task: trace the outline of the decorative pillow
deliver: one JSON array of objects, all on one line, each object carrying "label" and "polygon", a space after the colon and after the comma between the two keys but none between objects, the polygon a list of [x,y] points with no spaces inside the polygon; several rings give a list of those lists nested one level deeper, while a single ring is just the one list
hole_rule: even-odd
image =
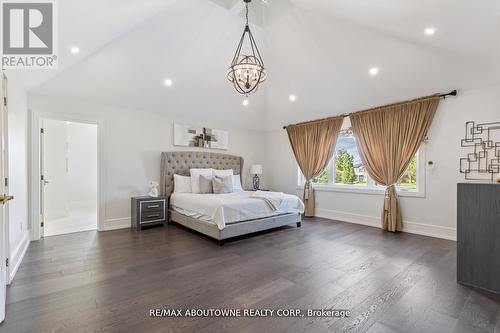
[{"label": "decorative pillow", "polygon": [[213,177],[209,177],[202,175],[200,175],[199,183],[200,189],[200,193],[203,194],[213,193],[213,186],[212,181]]},{"label": "decorative pillow", "polygon": [[233,169],[229,169],[221,170],[213,169],[213,176],[216,177],[221,178],[229,176],[231,176],[235,173],[233,173]]},{"label": "decorative pillow", "polygon": [[243,191],[243,189],[241,183],[241,179],[240,175],[233,175],[233,180],[232,178],[233,184],[233,191],[235,192],[239,192]]},{"label": "decorative pillow", "polygon": [[213,177],[212,181],[213,185],[213,190],[215,194],[232,193],[233,191],[233,184],[232,182],[233,176],[226,176],[228,177],[223,177],[221,178],[217,177]]},{"label": "decorative pillow", "polygon": [[213,175],[213,169],[209,168],[207,169],[190,169],[191,181],[191,185],[192,193],[196,193],[199,194],[200,192],[200,183],[199,183],[201,174],[202,175],[211,178]]},{"label": "decorative pillow", "polygon": [[192,192],[191,183],[191,178],[188,176],[183,176],[175,174],[174,175],[174,192],[177,193],[190,193]]}]

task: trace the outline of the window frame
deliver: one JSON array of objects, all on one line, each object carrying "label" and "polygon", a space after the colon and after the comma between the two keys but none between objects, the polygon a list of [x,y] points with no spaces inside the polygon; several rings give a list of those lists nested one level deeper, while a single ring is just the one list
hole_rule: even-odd
[{"label": "window frame", "polygon": [[[366,186],[362,186],[349,184],[340,184],[332,182],[331,181],[332,176],[334,182],[335,169],[334,156],[329,163],[329,168],[332,168],[329,174],[329,184],[320,184],[314,183],[314,189],[317,191],[333,192],[356,193],[360,194],[383,195],[385,194],[386,186],[379,185],[375,185],[373,179],[368,176]],[[417,189],[409,189],[397,187],[398,196],[409,197],[416,197],[425,198],[425,186],[426,182],[425,179],[426,175],[425,156],[426,145],[424,141],[417,152],[417,174],[416,179],[417,185]],[[304,186],[305,180],[299,167],[297,165],[298,175],[297,190],[303,190]]]}]

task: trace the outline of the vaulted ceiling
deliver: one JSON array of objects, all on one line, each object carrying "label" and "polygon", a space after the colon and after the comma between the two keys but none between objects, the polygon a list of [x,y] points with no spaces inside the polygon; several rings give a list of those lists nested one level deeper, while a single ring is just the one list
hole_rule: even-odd
[{"label": "vaulted ceiling", "polygon": [[[500,77],[500,3],[496,0],[381,0],[375,1],[353,0],[253,0],[250,6],[252,28],[267,67],[268,79],[257,93],[250,97],[250,106],[242,106],[242,99],[226,80],[225,74],[243,28],[243,4],[241,0],[67,0],[59,2],[60,68],[55,71],[22,73],[30,93],[51,96],[55,98],[91,101],[150,112],[160,112],[179,119],[208,119],[221,125],[266,130],[279,128],[282,124],[358,110],[367,107],[452,89],[469,89],[498,84]],[[77,44],[83,52],[72,56],[68,48]],[[437,30],[433,36],[427,36],[422,31],[431,26]],[[380,68],[378,76],[369,76],[370,67]],[[168,77],[174,84],[167,88],[162,82]],[[289,94],[297,95],[295,103],[289,100]]]}]

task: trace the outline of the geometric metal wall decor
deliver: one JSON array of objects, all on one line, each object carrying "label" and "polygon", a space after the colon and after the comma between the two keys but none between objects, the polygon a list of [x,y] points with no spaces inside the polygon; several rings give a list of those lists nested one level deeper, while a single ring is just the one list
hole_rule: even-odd
[{"label": "geometric metal wall decor", "polygon": [[467,153],[467,157],[460,159],[460,172],[465,174],[465,180],[490,180],[493,182],[500,173],[500,122],[494,122],[477,124],[473,121],[466,122],[465,138],[461,140],[461,146],[474,148],[472,152]]}]

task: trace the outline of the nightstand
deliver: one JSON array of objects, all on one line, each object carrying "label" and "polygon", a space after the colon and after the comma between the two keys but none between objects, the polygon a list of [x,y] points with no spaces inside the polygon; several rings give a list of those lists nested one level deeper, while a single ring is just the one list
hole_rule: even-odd
[{"label": "nightstand", "polygon": [[163,225],[168,221],[168,215],[169,197],[156,197],[143,196],[139,197],[135,197],[131,198],[131,225],[132,229],[139,230],[146,226]]}]

